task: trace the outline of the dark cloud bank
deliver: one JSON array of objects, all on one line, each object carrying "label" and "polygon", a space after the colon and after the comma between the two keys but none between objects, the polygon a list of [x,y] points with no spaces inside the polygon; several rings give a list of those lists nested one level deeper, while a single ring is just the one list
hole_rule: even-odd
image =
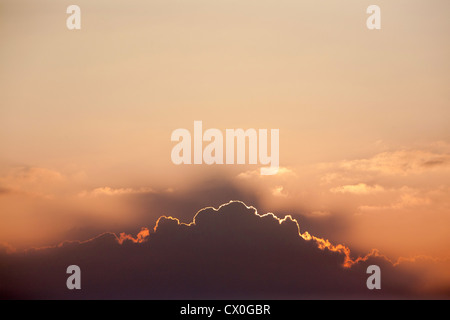
[{"label": "dark cloud bank", "polygon": [[[319,248],[315,240],[306,240],[300,236],[296,221],[288,218],[282,221],[272,215],[257,215],[255,209],[247,207],[242,202],[231,202],[218,209],[208,208],[199,211],[190,225],[182,224],[174,218],[161,217],[148,236],[145,231],[135,238],[106,233],[85,242],[66,242],[56,247],[12,253],[0,252],[0,298],[7,299],[209,299],[291,299],[314,298],[414,298],[415,276],[400,270],[382,257],[372,256],[349,267],[344,267],[345,253]],[[369,290],[366,286],[366,268],[373,263],[381,267],[381,290]],[[66,286],[66,268],[73,264],[81,267],[81,290],[68,290]]]}]

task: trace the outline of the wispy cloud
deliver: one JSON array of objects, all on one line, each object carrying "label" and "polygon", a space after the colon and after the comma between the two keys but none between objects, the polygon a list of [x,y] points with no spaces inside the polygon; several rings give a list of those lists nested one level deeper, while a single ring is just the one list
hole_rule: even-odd
[{"label": "wispy cloud", "polygon": [[78,196],[82,197],[86,197],[109,196],[118,196],[122,195],[135,194],[154,193],[156,191],[155,190],[149,187],[131,188],[120,188],[104,187],[100,187],[94,189],[90,191],[83,191],[78,194]]},{"label": "wispy cloud", "polygon": [[444,153],[438,153],[426,150],[410,149],[412,150],[403,150],[384,152],[377,154],[371,158],[350,160],[342,161],[337,164],[338,168],[348,171],[361,171],[397,175],[420,174],[426,171],[437,169],[450,169],[450,154]]},{"label": "wispy cloud", "polygon": [[352,185],[346,185],[337,187],[330,189],[331,192],[336,193],[343,193],[362,194],[371,194],[380,192],[384,191],[384,188],[378,185],[370,186],[364,183],[358,183],[360,184]]}]

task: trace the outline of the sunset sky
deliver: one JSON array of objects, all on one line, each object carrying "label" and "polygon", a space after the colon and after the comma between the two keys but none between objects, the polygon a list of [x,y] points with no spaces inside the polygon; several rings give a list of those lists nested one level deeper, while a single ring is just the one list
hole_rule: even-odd
[{"label": "sunset sky", "polygon": [[[260,214],[271,212],[280,219],[290,214],[303,232],[349,247],[353,257],[364,256],[375,249],[392,264],[401,261],[421,275],[421,286],[432,291],[436,288],[450,296],[450,18],[450,2],[446,0],[307,1],[143,0],[54,1],[0,0],[0,242],[10,256],[31,247],[55,246],[64,241],[86,241],[106,232],[136,236],[143,227],[152,230],[160,216],[170,216],[188,224],[202,207],[216,207],[236,199],[256,208]],[[215,128],[223,131],[230,128],[280,129],[280,171],[274,176],[261,176],[260,165],[174,165],[171,160],[171,132],[182,127],[192,132],[195,120],[202,121],[204,129]],[[81,7],[81,30],[66,29],[67,7],[73,3]],[[381,9],[381,30],[366,29],[367,7],[376,3]]]}]

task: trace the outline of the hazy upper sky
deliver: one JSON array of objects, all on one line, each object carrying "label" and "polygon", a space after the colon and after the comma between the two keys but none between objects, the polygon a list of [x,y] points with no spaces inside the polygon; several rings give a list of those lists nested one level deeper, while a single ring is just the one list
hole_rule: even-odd
[{"label": "hazy upper sky", "polygon": [[[57,243],[68,238],[90,237],[104,231],[138,230],[143,226],[151,227],[160,215],[167,214],[189,221],[200,208],[233,200],[243,200],[263,211],[294,215],[308,228],[320,236],[365,252],[375,247],[393,258],[425,255],[444,259],[449,256],[450,226],[450,36],[450,2],[446,0],[309,1],[141,0],[56,1],[0,0],[0,241],[16,247]],[[169,155],[175,143],[169,139],[173,130],[183,128],[193,131],[193,120],[202,120],[204,128],[280,129],[280,173],[262,178],[256,165],[174,166]],[[68,30],[66,9],[72,3],[81,7],[81,30]],[[381,7],[381,30],[368,30],[366,9],[372,3]]]}]

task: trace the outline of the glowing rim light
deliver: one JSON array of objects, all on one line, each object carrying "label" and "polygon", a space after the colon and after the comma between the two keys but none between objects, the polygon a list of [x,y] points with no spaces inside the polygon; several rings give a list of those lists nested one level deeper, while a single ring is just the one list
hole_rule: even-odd
[{"label": "glowing rim light", "polygon": [[[295,222],[299,236],[304,240],[308,241],[312,240],[316,242],[317,246],[320,250],[328,249],[329,251],[344,254],[345,257],[342,266],[345,268],[349,268],[358,263],[366,261],[371,257],[378,257],[383,259],[390,263],[395,267],[405,262],[415,262],[418,260],[428,260],[434,262],[449,261],[450,257],[441,258],[437,258],[425,255],[418,255],[411,257],[400,257],[394,262],[386,256],[380,253],[378,249],[372,249],[369,253],[364,256],[351,259],[351,250],[346,246],[342,244],[333,245],[329,240],[313,236],[308,232],[301,233],[298,221],[290,215],[285,215],[283,219],[278,217],[271,212],[260,215],[255,207],[246,205],[242,200],[231,200],[221,205],[217,208],[210,206],[202,208],[194,215],[193,220],[189,223],[183,223],[177,218],[163,215],[158,218],[152,232],[157,231],[161,219],[176,221],[177,225],[183,225],[189,227],[195,225],[196,216],[203,211],[211,209],[217,212],[223,207],[233,203],[239,203],[243,205],[248,209],[253,210],[253,214],[260,218],[270,216],[278,221],[280,225],[288,220]],[[33,247],[23,250],[24,252],[33,251],[37,251],[54,248],[61,248],[66,245],[75,244],[84,244],[107,235],[113,236],[120,246],[127,240],[131,241],[137,245],[146,241],[151,235],[149,228],[143,227],[135,237],[125,233],[120,233],[118,237],[114,232],[104,232],[92,238],[82,241],[77,240],[73,241],[66,240],[54,246]],[[19,251],[6,243],[1,243],[6,249],[6,254],[13,254]]]}]

